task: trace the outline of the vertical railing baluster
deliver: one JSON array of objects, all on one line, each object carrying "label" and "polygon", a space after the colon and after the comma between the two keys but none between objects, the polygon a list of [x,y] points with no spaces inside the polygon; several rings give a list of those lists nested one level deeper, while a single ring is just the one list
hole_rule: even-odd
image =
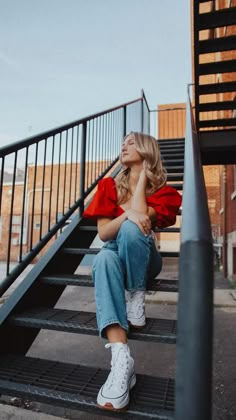
[{"label": "vertical railing baluster", "polygon": [[11,203],[10,207],[9,224],[8,249],[7,256],[7,268],[6,270],[8,276],[9,274],[10,263],[11,257],[11,249],[12,225],[13,213],[14,201],[15,187],[16,171],[17,161],[18,151],[15,152],[14,165],[13,173],[12,186]]},{"label": "vertical railing baluster", "polygon": [[81,151],[80,170],[80,198],[82,198],[82,203],[80,207],[80,215],[81,217],[84,210],[84,200],[85,180],[85,167],[86,161],[85,163],[86,151],[86,145],[87,127],[87,123],[85,120],[82,125],[82,134],[81,141],[82,139],[81,146]]},{"label": "vertical railing baluster", "polygon": [[106,158],[106,151],[104,145],[106,145],[108,141],[108,135],[109,119],[109,112],[108,114],[107,112],[106,117],[105,134],[103,142],[103,151],[102,168],[102,172],[104,171],[104,167]]},{"label": "vertical railing baluster", "polygon": [[0,189],[0,216],[1,216],[2,200],[3,185],[4,179],[4,171],[5,161],[5,157],[2,158],[1,174]]},{"label": "vertical railing baluster", "polygon": [[54,157],[55,139],[55,135],[53,135],[52,144],[52,154],[51,165],[50,182],[49,200],[48,220],[48,231],[50,230],[51,224],[51,209],[52,203],[53,187],[53,183],[54,165]]},{"label": "vertical railing baluster", "polygon": [[96,178],[95,164],[96,160],[96,147],[97,141],[98,125],[98,118],[96,118],[95,133],[95,135],[93,143],[93,147],[92,151],[93,149],[92,160],[92,166],[93,170],[92,173],[93,175],[92,174],[93,179],[92,177],[92,182],[94,182]]},{"label": "vertical railing baluster", "polygon": [[127,111],[126,106],[124,106],[123,111],[123,136],[124,138],[126,134],[127,118]]},{"label": "vertical railing baluster", "polygon": [[60,182],[60,178],[61,170],[60,172],[61,166],[61,158],[62,140],[62,132],[60,132],[59,145],[59,151],[58,168],[58,172],[57,187],[57,191],[56,208],[56,223],[58,222],[58,218],[59,202],[60,188],[59,190]]},{"label": "vertical railing baluster", "polygon": [[78,159],[79,143],[79,126],[80,128],[79,124],[77,127],[77,131],[76,148],[76,161],[75,178],[75,188],[74,201],[78,200],[77,199],[77,191],[78,175]]},{"label": "vertical railing baluster", "polygon": [[[87,140],[86,149],[86,164],[87,162],[85,169],[85,179],[84,190],[86,191],[89,186],[89,175],[90,171],[89,164],[89,157],[91,141],[91,133],[92,129],[91,128],[92,120],[91,120],[89,121],[88,121],[86,129]],[[83,125],[82,127],[82,132],[83,130]]]},{"label": "vertical railing baluster", "polygon": [[19,260],[21,263],[22,259],[22,249],[23,243],[24,241],[26,246],[27,244],[27,239],[26,235],[27,229],[28,220],[28,216],[27,214],[25,218],[25,206],[27,201],[26,200],[27,181],[28,165],[28,147],[26,147],[25,165],[24,172],[24,185],[23,192],[22,205],[22,209],[21,228],[20,247],[19,256]]},{"label": "vertical railing baluster", "polygon": [[[38,150],[38,141],[36,144],[35,160],[34,175],[33,189],[32,194],[33,192],[32,203],[31,223],[30,242],[30,250],[32,250],[33,238],[33,231],[34,217],[35,199],[35,192],[36,186],[37,170]],[[28,194],[28,200],[30,200],[30,194]],[[28,205],[28,209],[30,207],[29,203]]]},{"label": "vertical railing baluster", "polygon": [[98,171],[100,175],[101,172],[102,163],[102,159],[101,146],[103,141],[104,135],[104,129],[105,119],[105,115],[102,116],[101,133],[99,145],[99,160]]},{"label": "vertical railing baluster", "polygon": [[99,147],[101,135],[101,115],[98,120],[98,132],[96,144],[95,157],[95,175],[97,181],[97,179],[99,174],[98,171],[99,153]]},{"label": "vertical railing baluster", "polygon": [[73,158],[74,142],[74,127],[72,127],[71,142],[71,161],[70,176],[70,180],[69,197],[69,209],[71,206],[71,201],[72,185],[72,179],[73,171],[72,173],[73,165]]},{"label": "vertical railing baluster", "polygon": [[93,181],[93,177],[92,179],[93,174],[92,169],[92,161],[93,151],[95,127],[95,119],[93,119],[92,122],[92,134],[90,139],[89,156],[89,165],[90,173],[88,181],[88,187]]},{"label": "vertical railing baluster", "polygon": [[44,196],[45,190],[44,192],[45,186],[45,168],[46,164],[47,146],[47,139],[45,139],[44,142],[44,155],[43,166],[42,183],[41,200],[41,204],[40,221],[40,225],[39,238],[41,241],[42,237],[43,217],[44,207]]},{"label": "vertical railing baluster", "polygon": [[62,209],[62,213],[64,216],[65,212],[65,203],[66,187],[67,169],[67,161],[68,143],[68,130],[66,130],[66,134],[65,149],[65,157],[64,174],[64,185],[63,194]]}]

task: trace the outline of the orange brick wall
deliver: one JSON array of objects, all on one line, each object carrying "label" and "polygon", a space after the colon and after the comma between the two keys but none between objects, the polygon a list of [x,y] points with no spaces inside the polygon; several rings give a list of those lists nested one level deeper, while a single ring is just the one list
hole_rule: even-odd
[{"label": "orange brick wall", "polygon": [[[61,164],[59,170],[59,165],[46,165],[43,184],[43,166],[37,166],[36,179],[34,179],[35,173],[35,167],[31,165],[28,168],[27,187],[25,201],[25,214],[27,231],[26,240],[26,244],[23,245],[22,254],[30,251],[31,242],[32,220],[33,226],[32,245],[35,245],[40,239],[40,227],[35,224],[41,225],[41,238],[48,232],[48,228],[53,226],[56,222],[56,217],[58,213],[60,217],[64,213],[80,198],[79,192],[80,184],[80,164],[66,164]],[[5,261],[7,257],[8,242],[9,234],[10,213],[12,192],[12,184],[3,184],[1,217],[2,227],[0,245],[0,260]],[[88,162],[86,166],[85,183],[86,190],[91,184],[104,170],[108,165],[107,161],[96,162]],[[21,216],[23,208],[23,197],[24,185],[23,183],[15,185],[13,216]],[[20,234],[12,231],[11,240],[11,261],[18,261],[20,246],[15,244],[15,239],[20,239]],[[39,259],[46,251],[54,240],[53,238],[36,258]],[[33,198],[34,184],[35,186],[35,196],[33,204]],[[85,203],[90,197],[92,193],[86,198]],[[34,205],[34,214],[32,218],[33,205]]]},{"label": "orange brick wall", "polygon": [[227,189],[227,205],[226,203],[227,209],[227,234],[236,230],[236,196],[233,200],[232,194],[235,193],[236,189],[236,170],[233,165],[228,165],[226,169]]}]

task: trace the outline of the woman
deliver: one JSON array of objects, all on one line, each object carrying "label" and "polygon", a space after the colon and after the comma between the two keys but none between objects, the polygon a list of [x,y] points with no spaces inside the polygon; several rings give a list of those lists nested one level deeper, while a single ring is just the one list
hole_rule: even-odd
[{"label": "woman", "polygon": [[153,278],[160,273],[162,265],[161,257],[156,247],[152,229],[156,226],[161,228],[174,224],[181,202],[181,197],[175,189],[166,185],[166,172],[163,168],[156,139],[146,134],[132,132],[123,139],[121,154],[121,161],[123,168],[115,180],[109,177],[100,181],[94,198],[84,213],[84,217],[96,218],[99,237],[105,244],[95,260],[93,267],[93,275],[97,313],[97,321],[100,334],[108,339],[108,344],[104,347],[112,349],[111,371],[105,383],[100,390],[97,399],[98,406],[105,409],[116,410],[122,410],[126,408],[129,402],[129,392],[136,382],[136,378],[134,370],[134,362],[127,343],[127,334],[129,327],[142,328],[145,324],[145,296],[146,282],[148,278]]}]

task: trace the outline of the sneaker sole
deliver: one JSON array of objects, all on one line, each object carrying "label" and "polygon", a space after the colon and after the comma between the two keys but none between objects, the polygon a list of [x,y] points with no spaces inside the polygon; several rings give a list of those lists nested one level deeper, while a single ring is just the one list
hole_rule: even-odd
[{"label": "sneaker sole", "polygon": [[[113,406],[113,404],[109,402],[108,402],[104,405],[102,405],[97,402],[97,407],[104,410],[114,411],[119,412],[126,411],[128,407],[130,399],[129,394],[129,392],[128,393],[126,400],[124,402],[125,405],[117,408]],[[129,391],[134,387],[136,383],[136,375],[134,374],[131,379],[129,389]]]}]

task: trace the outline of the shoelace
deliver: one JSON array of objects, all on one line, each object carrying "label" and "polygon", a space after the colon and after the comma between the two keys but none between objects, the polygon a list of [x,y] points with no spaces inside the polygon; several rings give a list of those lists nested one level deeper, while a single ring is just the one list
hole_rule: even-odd
[{"label": "shoelace", "polygon": [[105,348],[112,348],[112,352],[111,371],[107,379],[107,387],[110,388],[114,385],[118,386],[122,389],[124,389],[124,385],[126,384],[126,380],[128,375],[129,365],[129,356],[128,351],[126,351],[121,347],[123,346],[117,347],[117,345],[112,343],[109,343],[105,345]]}]

